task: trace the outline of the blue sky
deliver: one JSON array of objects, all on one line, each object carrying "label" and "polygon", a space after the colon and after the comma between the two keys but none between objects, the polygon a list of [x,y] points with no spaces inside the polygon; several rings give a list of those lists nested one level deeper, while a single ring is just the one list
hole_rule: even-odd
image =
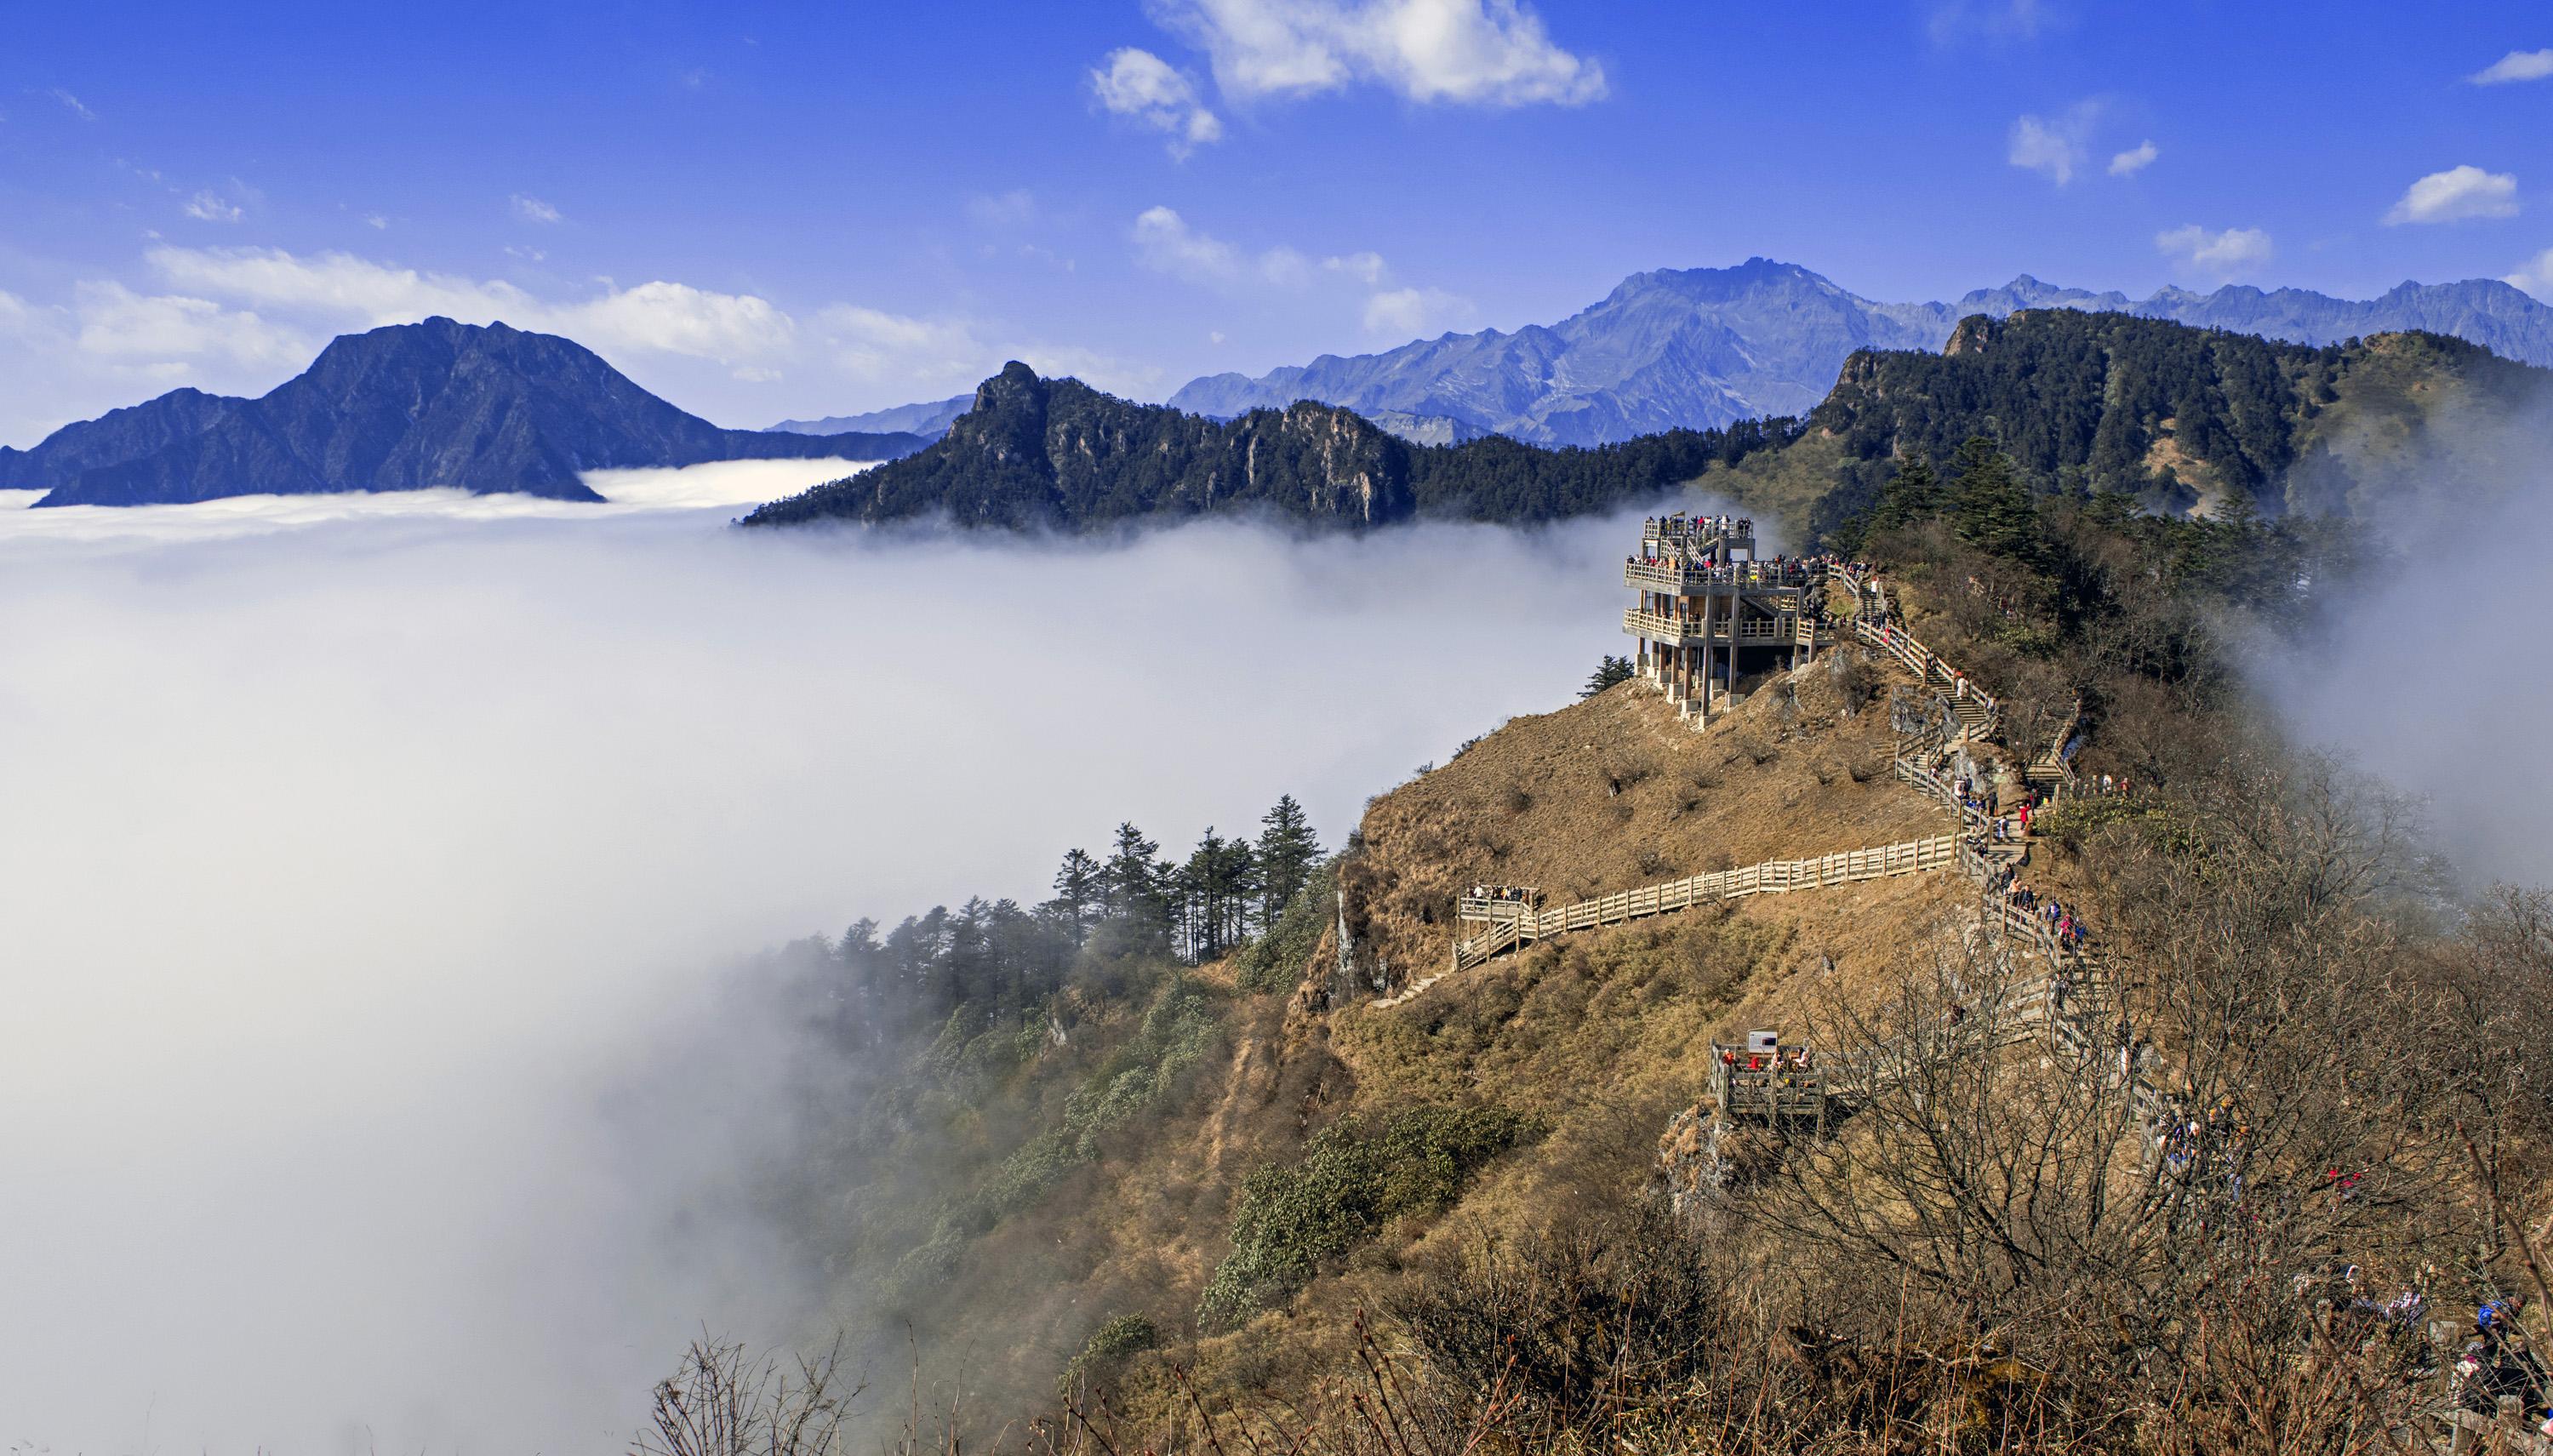
[{"label": "blue sky", "polygon": [[1061,5],[40,5],[4,0],[0,115],[0,444],[179,385],[256,393],[287,378],[333,333],[441,311],[569,332],[683,406],[739,426],[956,393],[1011,356],[1151,398],[1205,371],[1261,369],[1446,330],[1557,320],[1638,271],[1778,257],[1879,299],[1942,298],[2022,274],[2102,289],[2244,281],[2366,296],[2407,279],[2512,278],[2553,299],[2553,15],[2543,6],[1923,0],[1792,7],[1464,0],[1188,0]]}]

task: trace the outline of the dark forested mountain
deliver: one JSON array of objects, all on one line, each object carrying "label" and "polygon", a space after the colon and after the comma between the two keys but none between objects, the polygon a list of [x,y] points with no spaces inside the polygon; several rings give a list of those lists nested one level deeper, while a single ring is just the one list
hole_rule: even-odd
[{"label": "dark forested mountain", "polygon": [[1784,539],[1802,543],[1868,509],[1906,457],[1945,459],[1973,434],[1999,441],[2030,488],[2046,493],[2115,492],[2163,513],[2228,509],[2371,516],[2392,502],[2514,483],[2553,453],[2553,375],[2440,335],[2402,332],[2316,348],[2121,314],[2049,307],[1961,322],[1943,350],[1863,350],[1848,357],[1834,390],[1803,420],[1740,421],[1723,429],[1666,431],[1608,446],[1549,449],[1495,435],[1444,448],[1411,444],[1351,411],[1306,401],[1224,421],[1112,397],[1071,380],[1045,381],[1018,363],[984,385],[944,438],[922,452],[756,510],[748,524],[945,516],[961,524],[1088,530],[1214,511],[1261,509],[1309,521],[1362,526],[1425,516],[1527,522],[1610,508],[1690,485],[1784,524]]},{"label": "dark forested mountain", "polygon": [[2406,332],[2314,347],[2118,314],[2053,308],[1962,321],[1942,353],[1869,351],[1848,359],[1833,392],[1806,418],[1801,443],[1778,459],[1753,459],[1709,486],[1767,509],[1777,503],[1821,530],[1868,506],[1905,458],[1945,459],[1973,434],[1996,440],[2035,490],[2064,494],[2119,493],[2158,512],[2247,510],[2379,517],[2391,505],[2486,494],[2537,477],[2553,437],[2553,373],[2499,358],[2479,346],[2435,334]]},{"label": "dark forested mountain", "polygon": [[1961,317],[2054,306],[2120,312],[2319,345],[2382,332],[2420,329],[2460,337],[2518,361],[2553,366],[2553,310],[2504,282],[2483,279],[2433,286],[2407,282],[2373,300],[2344,300],[2305,290],[2227,286],[2205,294],[2167,287],[2143,300],[2055,286],[2026,276],[1950,302],[1896,304],[1863,299],[1807,269],[1758,258],[1736,267],[1635,274],[1602,301],[1556,325],[1439,337],[1374,355],[1322,358],[1256,378],[1226,373],[1195,380],[1169,397],[1172,406],[1222,417],[1310,397],[1379,417],[1389,411],[1548,444],[1594,444],[1672,427],[1709,427],[1746,416],[1803,413],[1827,393],[1846,356],[1863,349],[1939,350]]},{"label": "dark forested mountain", "polygon": [[209,394],[193,389],[179,389],[138,405],[113,410],[95,419],[61,427],[29,451],[0,447],[0,489],[51,491],[73,482],[84,470],[146,455],[206,431],[226,412],[246,401]]},{"label": "dark forested mountain", "polygon": [[745,519],[755,526],[840,519],[876,522],[942,514],[961,524],[1081,530],[1216,511],[1259,510],[1324,523],[1365,527],[1423,514],[1521,522],[1586,512],[1660,492],[1789,437],[1787,422],[1744,421],[1726,430],[1667,432],[1601,449],[1552,451],[1494,436],[1444,448],[1415,445],[1345,409],[1305,402],[1223,421],[1111,396],[1070,379],[1049,381],[1016,361],[982,386],[944,439],[915,455],[763,506]]},{"label": "dark forested mountain", "polygon": [[599,502],[579,474],[592,469],[675,466],[741,458],[891,459],[924,443],[907,434],[796,435],[722,429],[659,399],[574,341],[498,325],[476,326],[437,318],[339,338],[301,375],[257,399],[222,399],[185,391],[59,431],[30,451],[0,455],[0,485],[49,489],[40,505],[187,503],[229,496],[447,488]]},{"label": "dark forested mountain", "polygon": [[972,393],[963,393],[946,399],[906,404],[856,414],[809,420],[783,420],[767,428],[772,431],[823,435],[850,432],[889,432],[914,434],[928,440],[944,434],[951,421],[971,405]]}]

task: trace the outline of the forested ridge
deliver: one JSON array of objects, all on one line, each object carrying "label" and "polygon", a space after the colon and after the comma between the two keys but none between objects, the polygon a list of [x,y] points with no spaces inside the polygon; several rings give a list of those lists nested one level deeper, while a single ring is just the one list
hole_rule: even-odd
[{"label": "forested ridge", "polygon": [[1368,527],[1426,517],[1524,523],[1591,512],[1665,494],[1716,464],[1727,465],[1792,438],[1793,421],[1743,421],[1725,429],[1673,431],[1595,448],[1550,450],[1496,436],[1444,447],[1411,445],[1349,410],[1305,401],[1225,421],[1116,398],[1070,379],[1047,380],[1017,362],[979,388],[973,408],[953,423],[944,439],[912,456],[763,506],[744,518],[749,526],[842,519],[876,523],[943,514],[957,524],[1083,531],[1238,509],[1338,526]]},{"label": "forested ridge", "polygon": [[2436,334],[2404,333],[2311,347],[2127,315],[2050,309],[1963,321],[1942,354],[1870,351],[1851,357],[1832,394],[1807,418],[1805,432],[1834,449],[1820,465],[1810,520],[1822,533],[1872,504],[1899,460],[1945,459],[1972,435],[1992,438],[2035,492],[2067,497],[2118,495],[2151,512],[2368,513],[2405,493],[2432,495],[2457,483],[2409,474],[2401,458],[2507,427],[2522,427],[2534,406],[2553,395],[2553,373],[2499,359],[2478,346]]}]

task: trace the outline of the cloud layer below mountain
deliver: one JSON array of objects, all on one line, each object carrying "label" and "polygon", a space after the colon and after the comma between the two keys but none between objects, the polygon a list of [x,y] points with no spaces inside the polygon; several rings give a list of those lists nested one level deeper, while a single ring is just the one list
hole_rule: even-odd
[{"label": "cloud layer below mountain", "polygon": [[[0,922],[10,926],[10,1012],[0,1029],[0,1158],[14,1189],[0,1256],[0,1367],[11,1371],[0,1441],[75,1449],[619,1451],[645,1387],[702,1324],[768,1341],[813,1328],[801,1260],[732,1197],[753,1162],[785,1155],[769,1082],[779,1034],[720,998],[734,952],[977,892],[1038,898],[1055,856],[1130,816],[1172,845],[1246,825],[1282,791],[1301,795],[1334,842],[1370,794],[1512,713],[1556,707],[1613,640],[1620,522],[1582,522],[1542,535],[1444,526],[1310,542],[1227,522],[1163,532],[1114,549],[957,536],[728,532],[723,508],[485,514],[419,499],[414,513],[296,517],[279,502],[117,511],[111,536],[0,513]],[[725,497],[743,466],[596,484],[623,502]],[[1426,666],[1450,629],[1498,641],[1514,672],[1464,682]]]}]

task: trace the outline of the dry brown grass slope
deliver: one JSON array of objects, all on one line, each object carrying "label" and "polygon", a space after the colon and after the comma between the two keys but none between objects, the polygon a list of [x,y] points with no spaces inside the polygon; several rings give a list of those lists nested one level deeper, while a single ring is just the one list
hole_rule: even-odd
[{"label": "dry brown grass slope", "polygon": [[1658,692],[1634,681],[1556,713],[1515,720],[1447,764],[1374,801],[1363,824],[1364,853],[1350,862],[1351,925],[1361,945],[1395,976],[1431,974],[1449,959],[1454,895],[1474,881],[1538,886],[1553,905],[1714,869],[1866,847],[1944,832],[1946,817],[1890,778],[1885,680],[1851,654],[1759,680],[1751,697],[1700,734],[1683,726]]},{"label": "dry brown grass slope", "polygon": [[[1167,1372],[1186,1368],[1208,1399],[1291,1392],[1352,1360],[1356,1312],[1387,1308],[1413,1272],[1463,1246],[1559,1227],[1638,1196],[1668,1119],[1703,1092],[1710,1039],[1755,1025],[1798,1025],[1805,1008],[1833,995],[1857,1000],[1929,961],[1974,893],[1962,876],[1939,872],[1751,900],[1555,940],[1444,981],[1409,1003],[1388,1008],[1329,984],[1337,948],[1325,937],[1296,995],[1248,995],[1217,965],[1196,976],[1227,996],[1223,1043],[1176,1104],[985,1236],[938,1295],[979,1339],[964,1352],[966,1383],[1003,1407],[1046,1386],[1102,1321],[1129,1312],[1151,1317],[1167,1343],[1127,1363],[1109,1399],[1147,1429],[1178,1424],[1187,1406]],[[1603,893],[1710,868],[1855,848],[1942,833],[1947,816],[1888,775],[1887,678],[1853,655],[1749,682],[1753,695],[1705,733],[1683,727],[1653,689],[1631,683],[1551,714],[1519,719],[1371,805],[1345,875],[1361,954],[1424,974],[1442,968],[1450,950],[1454,893],[1476,878],[1538,884],[1557,898]],[[1222,1259],[1243,1180],[1256,1168],[1292,1163],[1323,1127],[1419,1103],[1494,1102],[1539,1120],[1542,1135],[1491,1165],[1446,1215],[1388,1226],[1284,1304],[1225,1329],[1199,1323],[1199,1299]]]}]

